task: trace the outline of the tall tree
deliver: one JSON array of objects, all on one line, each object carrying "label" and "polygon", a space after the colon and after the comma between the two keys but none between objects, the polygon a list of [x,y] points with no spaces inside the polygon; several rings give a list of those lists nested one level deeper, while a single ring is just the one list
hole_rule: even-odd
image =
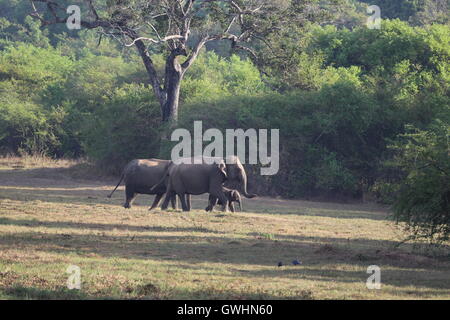
[{"label": "tall tree", "polygon": [[[114,37],[127,47],[135,46],[145,66],[151,86],[160,104],[163,121],[177,121],[181,82],[185,73],[194,62],[205,43],[216,40],[229,40],[233,49],[243,50],[256,57],[255,51],[248,45],[252,40],[277,28],[277,24],[286,22],[281,19],[289,9],[291,1],[281,0],[272,1],[268,0],[110,0],[104,1],[82,0],[82,17],[80,24],[82,28],[97,29],[103,35]],[[67,22],[71,15],[66,12],[69,4],[63,0],[31,0],[33,8],[32,16],[40,20],[43,26]],[[159,77],[151,57],[152,52],[166,52],[165,71],[163,77]],[[314,2],[316,0],[292,1],[293,2]]]}]

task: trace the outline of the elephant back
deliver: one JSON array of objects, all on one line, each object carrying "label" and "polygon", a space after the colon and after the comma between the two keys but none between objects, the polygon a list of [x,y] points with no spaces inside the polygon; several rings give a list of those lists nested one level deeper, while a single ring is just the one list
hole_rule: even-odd
[{"label": "elephant back", "polygon": [[158,183],[164,174],[167,167],[170,162],[169,160],[153,159],[137,159],[130,161],[129,166],[127,166],[124,179],[126,184],[130,184],[143,187],[151,187]]}]

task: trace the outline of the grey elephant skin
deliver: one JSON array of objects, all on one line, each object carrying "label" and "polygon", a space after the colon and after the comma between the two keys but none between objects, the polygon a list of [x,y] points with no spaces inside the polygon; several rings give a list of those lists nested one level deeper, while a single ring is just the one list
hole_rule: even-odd
[{"label": "grey elephant skin", "polygon": [[[242,211],[243,209],[241,196],[238,190],[230,189],[224,187],[223,189],[224,193],[227,198],[227,205],[228,209],[232,212],[235,212],[234,202],[238,203],[239,206],[239,210]],[[224,205],[217,198],[211,195],[209,195],[209,203],[207,207],[204,209],[208,212],[209,211],[213,211],[215,205],[219,204],[220,205]]]},{"label": "grey elephant skin", "polygon": [[[157,187],[153,189],[152,188],[161,181],[171,164],[171,160],[153,159],[136,159],[131,161],[125,166],[118,184],[108,197],[109,199],[124,179],[126,200],[124,206],[126,208],[131,208],[131,205],[137,194],[145,194],[156,195],[150,210],[151,210],[157,207],[162,197],[166,192],[166,184],[164,180]],[[171,196],[172,207],[176,210],[176,198]]]},{"label": "grey elephant skin", "polygon": [[[186,201],[188,195],[198,195],[208,193],[218,199],[222,204],[222,210],[227,212],[227,198],[224,193],[223,184],[226,180],[237,183],[242,194],[247,198],[252,198],[256,196],[247,192],[247,176],[244,168],[238,157],[234,156],[230,156],[225,159],[214,158],[197,157],[195,162],[193,158],[178,164],[172,163],[167,170],[167,189],[163,204],[161,205],[162,210],[167,209],[170,200],[175,194],[179,196],[182,206],[183,211],[190,211],[190,204]],[[215,164],[210,160],[215,159]]]}]

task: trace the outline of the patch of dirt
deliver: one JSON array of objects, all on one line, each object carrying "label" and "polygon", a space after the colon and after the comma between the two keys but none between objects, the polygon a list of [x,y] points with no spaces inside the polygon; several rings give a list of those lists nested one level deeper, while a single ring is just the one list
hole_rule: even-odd
[{"label": "patch of dirt", "polygon": [[136,293],[141,296],[152,296],[160,294],[161,291],[159,287],[158,286],[151,283],[147,283],[147,284],[139,286],[136,289]]},{"label": "patch of dirt", "polygon": [[314,298],[313,292],[310,290],[301,290],[296,292],[296,296],[300,299],[305,300],[313,300]]},{"label": "patch of dirt", "polygon": [[20,278],[20,276],[16,273],[12,271],[6,271],[4,272],[0,272],[0,285],[5,287],[10,286],[14,284],[16,280]]}]

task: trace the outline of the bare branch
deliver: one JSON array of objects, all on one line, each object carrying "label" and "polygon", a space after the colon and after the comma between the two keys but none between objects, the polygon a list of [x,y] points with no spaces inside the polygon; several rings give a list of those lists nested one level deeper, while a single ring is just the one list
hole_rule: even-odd
[{"label": "bare branch", "polygon": [[252,60],[258,65],[258,63],[257,63],[259,59],[255,51],[252,49],[248,47],[236,44],[235,44],[234,48],[237,49],[242,50],[248,52],[252,56]]},{"label": "bare branch", "polygon": [[190,13],[193,7],[194,3],[195,0],[188,0],[186,4],[186,7],[184,11],[185,11],[185,16],[188,16]]},{"label": "bare branch", "polygon": [[33,10],[33,11],[31,14],[30,12],[30,16],[34,17],[41,21],[42,26],[47,24],[47,21],[43,18],[42,17],[39,13],[35,5],[34,1],[30,0]]},{"label": "bare branch", "polygon": [[125,44],[125,46],[129,47],[134,45],[137,41],[143,41],[141,40],[149,41],[156,44],[164,42],[171,40],[178,39],[184,39],[184,37],[179,35],[170,35],[172,36],[168,36],[159,40],[151,39],[153,38],[143,37],[139,37],[133,40],[133,42],[129,44]]},{"label": "bare branch", "polygon": [[224,33],[228,33],[230,30],[237,17],[238,16],[234,16],[230,22],[228,26],[225,30]]},{"label": "bare branch", "polygon": [[[162,41],[162,39],[158,31],[154,26],[154,25],[149,22],[146,23],[150,26],[157,36],[159,41]],[[167,34],[166,35],[167,37]]]},{"label": "bare branch", "polygon": [[185,72],[190,66],[191,66],[197,57],[200,51],[205,44],[208,40],[208,37],[202,37],[197,43],[194,48],[189,55],[185,62],[181,64],[181,66]]}]

